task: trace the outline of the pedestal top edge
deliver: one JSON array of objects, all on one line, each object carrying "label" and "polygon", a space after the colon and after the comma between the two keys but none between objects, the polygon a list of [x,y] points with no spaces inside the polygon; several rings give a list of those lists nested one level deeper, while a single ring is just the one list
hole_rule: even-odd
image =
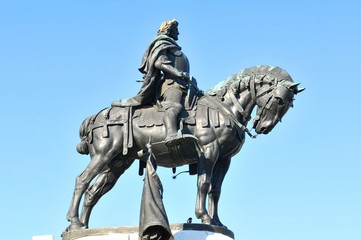
[{"label": "pedestal top edge", "polygon": [[[77,230],[69,232],[65,232],[61,235],[63,240],[69,240],[89,236],[98,236],[112,234],[138,234],[139,228],[138,226],[121,226],[119,227],[114,227],[94,228]],[[216,233],[220,233],[234,239],[234,233],[230,230],[226,228],[212,225],[198,224],[179,223],[177,224],[171,224],[170,227],[172,231],[192,230],[195,231],[207,231]]]}]

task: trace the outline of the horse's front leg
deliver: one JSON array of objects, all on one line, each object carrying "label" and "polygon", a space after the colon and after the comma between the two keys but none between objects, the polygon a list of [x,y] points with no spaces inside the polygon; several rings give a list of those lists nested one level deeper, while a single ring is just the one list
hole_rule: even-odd
[{"label": "horse's front leg", "polygon": [[221,222],[219,218],[218,211],[218,204],[220,197],[221,193],[221,189],[224,178],[229,168],[231,160],[230,158],[226,158],[224,159],[218,159],[215,166],[213,170],[211,185],[211,189],[209,193],[209,198],[208,207],[209,213],[213,220],[214,221],[215,225],[225,227]]},{"label": "horse's front leg", "polygon": [[219,151],[218,142],[214,141],[204,146],[203,147],[203,154],[200,158],[198,164],[198,178],[197,185],[198,189],[197,194],[195,214],[197,218],[202,220],[202,223],[207,224],[214,224],[211,217],[210,217],[206,208],[206,201],[207,195],[210,189],[212,173],[215,162],[218,157]]}]

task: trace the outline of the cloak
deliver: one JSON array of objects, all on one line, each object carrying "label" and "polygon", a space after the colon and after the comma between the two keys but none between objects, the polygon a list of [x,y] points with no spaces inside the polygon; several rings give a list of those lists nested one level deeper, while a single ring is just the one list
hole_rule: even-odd
[{"label": "cloak", "polygon": [[150,154],[146,166],[146,172],[143,189],[142,197],[140,214],[139,233],[139,239],[144,240],[154,239],[157,240],[174,240],[169,224],[166,212],[162,201],[163,195],[163,189],[162,184],[156,172],[156,165],[154,157],[150,150]]},{"label": "cloak", "polygon": [[175,40],[170,37],[166,35],[159,35],[155,37],[145,52],[142,59],[141,66],[139,67],[139,71],[144,74],[143,80],[143,84],[140,90],[135,99],[143,105],[152,103],[156,98],[159,94],[161,73],[159,69],[155,68],[154,64],[160,55],[163,50],[171,49],[175,48],[176,49],[181,50],[181,47],[177,44]]}]

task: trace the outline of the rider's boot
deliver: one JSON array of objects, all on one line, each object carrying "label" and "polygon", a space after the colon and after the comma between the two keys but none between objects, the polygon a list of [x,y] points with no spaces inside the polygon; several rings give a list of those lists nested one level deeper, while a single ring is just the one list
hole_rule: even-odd
[{"label": "rider's boot", "polygon": [[165,141],[167,145],[172,145],[174,140],[176,140],[176,139],[178,135],[178,115],[182,109],[182,105],[178,103],[169,103],[169,102],[164,105],[167,105],[164,115],[163,120],[165,126],[166,132],[166,136]]}]

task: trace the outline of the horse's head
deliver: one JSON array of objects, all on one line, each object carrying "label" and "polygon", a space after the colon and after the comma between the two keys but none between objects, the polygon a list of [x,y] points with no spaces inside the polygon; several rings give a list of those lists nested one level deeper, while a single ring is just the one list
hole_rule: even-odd
[{"label": "horse's head", "polygon": [[262,74],[254,75],[254,85],[254,95],[256,99],[256,103],[258,107],[256,116],[253,122],[253,127],[257,134],[268,134],[287,112],[289,108],[293,106],[294,95],[304,90],[304,88],[298,88],[299,83],[294,83],[289,75],[283,70],[279,68],[271,68],[271,71],[267,74]]},{"label": "horse's head", "polygon": [[[257,134],[268,134],[282,118],[288,110],[289,108],[293,106],[294,95],[304,90],[304,88],[298,88],[299,83],[294,83],[290,75],[284,70],[278,67],[263,65],[265,66],[256,66],[245,69],[231,76],[214,87],[207,92],[210,95],[217,95],[219,98],[223,99],[226,93],[231,92],[230,96],[229,105],[237,106],[236,108],[239,113],[248,121],[251,113],[254,106],[257,105],[257,114],[253,122],[253,127]],[[247,128],[243,126],[242,129],[249,135],[254,138],[254,137]],[[244,93],[250,97],[241,94]]]}]

